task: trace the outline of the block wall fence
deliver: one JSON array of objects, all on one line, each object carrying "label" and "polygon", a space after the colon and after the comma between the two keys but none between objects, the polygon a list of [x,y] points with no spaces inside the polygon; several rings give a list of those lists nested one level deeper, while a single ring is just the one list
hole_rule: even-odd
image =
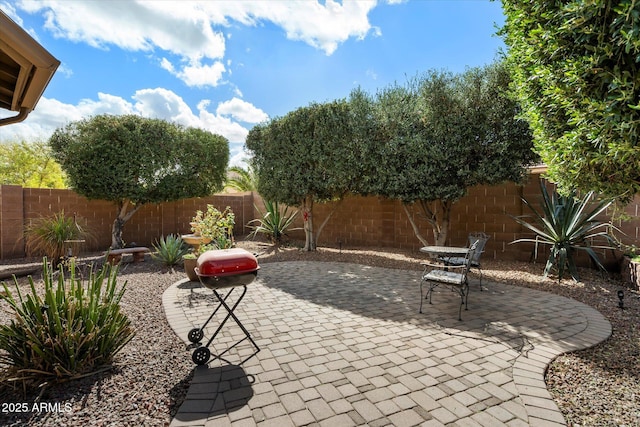
[{"label": "block wall fence", "polygon": [[[528,231],[513,221],[509,216],[527,214],[528,210],[521,201],[522,196],[536,207],[541,199],[537,175],[531,175],[525,185],[507,184],[496,186],[478,186],[469,189],[468,194],[453,206],[448,245],[466,245],[468,232],[481,231],[490,235],[483,257],[510,260],[529,260],[534,246],[526,243],[510,244],[515,239],[532,236]],[[116,206],[109,201],[89,200],[69,190],[34,189],[2,184],[0,188],[0,260],[23,257],[25,253],[23,236],[24,228],[32,219],[64,211],[68,217],[76,213],[80,223],[93,232],[94,238],[83,245],[82,251],[106,250],[111,245],[111,227],[116,215]],[[416,251],[422,246],[415,236],[400,202],[379,197],[349,196],[339,205],[319,237],[318,246],[350,248],[355,247],[394,248]],[[189,222],[197,209],[204,210],[209,203],[221,210],[230,205],[236,216],[235,235],[241,238],[250,231],[245,225],[259,215],[254,206],[263,207],[259,195],[250,192],[242,193],[220,194],[204,198],[195,198],[160,204],[151,204],[143,207],[125,224],[123,237],[126,242],[150,247],[157,238],[171,234],[185,234],[190,232]],[[615,223],[625,232],[624,243],[640,245],[640,195],[624,209],[633,220]],[[333,203],[314,205],[314,225],[316,229],[333,207]],[[423,236],[432,242],[431,228],[426,221],[414,215]],[[600,253],[605,262],[614,262],[619,255],[610,251]],[[291,232],[291,238],[303,239],[303,232]],[[299,214],[295,226],[302,227],[302,218]],[[538,258],[541,263],[546,257],[543,251]],[[589,263],[585,257],[581,264]]]}]

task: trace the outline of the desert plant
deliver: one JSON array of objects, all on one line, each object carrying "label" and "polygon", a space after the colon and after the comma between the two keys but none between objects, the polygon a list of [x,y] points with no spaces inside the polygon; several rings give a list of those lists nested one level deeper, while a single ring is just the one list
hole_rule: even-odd
[{"label": "desert plant", "polygon": [[226,183],[226,187],[240,191],[257,191],[257,182],[255,170],[252,165],[249,165],[247,170],[240,166],[233,166],[228,169],[228,174]]},{"label": "desert plant", "polygon": [[261,217],[250,221],[249,224],[256,223],[259,225],[248,225],[254,230],[248,235],[254,239],[258,233],[266,235],[274,244],[280,244],[287,231],[299,229],[301,228],[290,228],[294,221],[299,211],[290,212],[290,207],[281,208],[277,202],[264,201],[265,209],[263,213],[258,207],[254,205],[256,210],[260,213]]},{"label": "desert plant", "polygon": [[192,220],[192,232],[198,234],[203,237],[211,239],[211,244],[215,245],[218,249],[225,249],[233,247],[234,243],[233,230],[235,223],[235,215],[229,206],[222,213],[212,205],[208,204],[206,211],[197,210],[196,215]]},{"label": "desert plant", "polygon": [[0,297],[7,302],[14,317],[9,325],[0,325],[0,362],[8,367],[3,375],[5,380],[22,381],[29,385],[72,379],[88,375],[99,370],[107,369],[113,358],[135,335],[126,314],[121,313],[119,304],[125,291],[126,283],[119,287],[116,280],[117,268],[106,264],[98,271],[90,271],[86,284],[74,274],[74,268],[70,268],[70,275],[55,274],[45,259],[43,264],[44,295],[37,294],[33,279],[29,277],[31,294],[23,295],[15,279],[15,297],[7,284],[3,282],[4,292]]},{"label": "desert plant", "polygon": [[180,236],[170,234],[164,238],[164,236],[157,240],[153,245],[154,251],[151,255],[153,259],[160,261],[164,266],[171,267],[179,264],[184,256],[189,253],[190,248],[182,239]]},{"label": "desert plant", "polygon": [[83,240],[89,238],[91,234],[78,223],[76,216],[70,217],[65,216],[64,210],[49,217],[41,217],[34,220],[25,228],[25,241],[27,253],[32,256],[45,256],[57,264],[64,256],[66,252],[66,242],[72,240]]},{"label": "desert plant", "polygon": [[544,270],[545,279],[553,266],[557,267],[558,274],[558,281],[562,279],[565,269],[568,268],[569,272],[574,280],[578,281],[579,277],[574,259],[575,251],[580,250],[585,251],[591,258],[597,267],[605,270],[589,241],[595,238],[604,238],[610,245],[612,241],[608,231],[613,226],[609,223],[600,221],[597,217],[604,212],[613,203],[607,200],[593,201],[594,193],[589,191],[582,199],[577,199],[575,191],[568,195],[559,195],[555,190],[551,195],[541,179],[540,185],[543,198],[542,206],[542,213],[538,212],[526,199],[522,199],[524,203],[533,213],[533,223],[526,221],[531,217],[527,215],[519,216],[510,216],[518,223],[535,233],[536,239],[527,238],[515,240],[511,243],[528,242],[550,245],[550,254]]}]

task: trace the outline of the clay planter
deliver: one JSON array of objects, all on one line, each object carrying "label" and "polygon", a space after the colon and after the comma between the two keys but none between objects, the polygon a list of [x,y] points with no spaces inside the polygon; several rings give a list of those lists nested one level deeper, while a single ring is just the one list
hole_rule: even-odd
[{"label": "clay planter", "polygon": [[195,271],[195,269],[197,265],[197,259],[195,258],[183,258],[185,271],[190,281],[197,281],[199,280],[197,275]]}]

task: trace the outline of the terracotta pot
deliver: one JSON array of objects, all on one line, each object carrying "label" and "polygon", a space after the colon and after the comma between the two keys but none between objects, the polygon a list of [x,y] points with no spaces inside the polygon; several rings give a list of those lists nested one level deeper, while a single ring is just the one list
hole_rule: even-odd
[{"label": "terracotta pot", "polygon": [[195,269],[197,265],[197,259],[195,258],[185,258],[183,259],[184,263],[184,268],[187,275],[190,281],[199,281],[198,277],[195,271]]}]

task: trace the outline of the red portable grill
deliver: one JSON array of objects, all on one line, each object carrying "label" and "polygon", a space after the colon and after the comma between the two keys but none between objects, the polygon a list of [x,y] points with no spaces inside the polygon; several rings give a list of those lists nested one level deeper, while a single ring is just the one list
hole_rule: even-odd
[{"label": "red portable grill", "polygon": [[[248,338],[256,350],[249,358],[256,354],[260,349],[234,313],[235,310],[246,294],[247,286],[253,282],[257,275],[259,268],[258,262],[254,255],[243,249],[235,248],[234,249],[212,250],[204,252],[198,259],[195,271],[202,285],[212,290],[218,302],[217,306],[205,323],[199,328],[192,329],[188,335],[189,341],[199,345],[204,335],[203,330],[221,307],[225,309],[227,314],[205,346],[200,346],[193,351],[192,358],[195,364],[202,365],[206,364],[212,356],[209,347],[230,317],[234,320],[246,336],[238,341],[223,352],[213,357],[221,359],[223,355]],[[241,286],[242,292],[231,308],[227,300],[234,290]],[[218,291],[226,288],[230,288],[223,298]]]}]

